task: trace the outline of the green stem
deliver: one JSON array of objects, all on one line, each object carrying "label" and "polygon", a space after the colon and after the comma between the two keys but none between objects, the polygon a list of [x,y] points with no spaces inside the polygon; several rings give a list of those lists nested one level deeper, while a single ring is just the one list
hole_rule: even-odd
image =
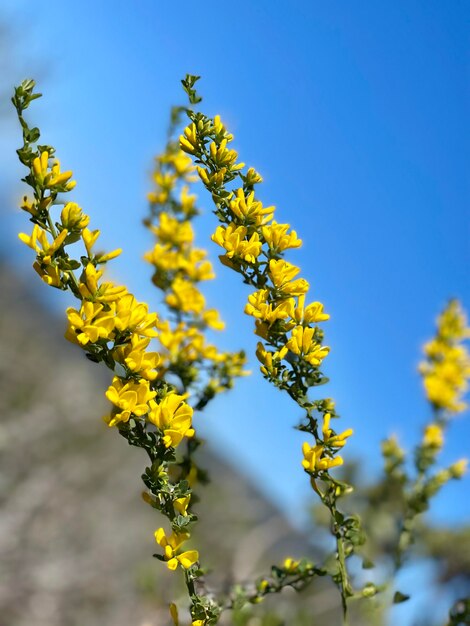
[{"label": "green stem", "polygon": [[347,616],[348,609],[347,604],[347,599],[349,591],[349,582],[345,559],[343,540],[339,532],[338,528],[335,533],[339,568],[341,580],[340,586],[343,614],[343,622],[344,626],[347,626],[348,621]]}]

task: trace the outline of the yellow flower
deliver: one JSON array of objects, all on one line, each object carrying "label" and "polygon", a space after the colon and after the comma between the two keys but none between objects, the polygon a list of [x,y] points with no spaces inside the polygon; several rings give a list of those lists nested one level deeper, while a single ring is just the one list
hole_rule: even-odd
[{"label": "yellow flower", "polygon": [[161,243],[156,243],[151,251],[145,253],[144,258],[149,263],[162,270],[167,271],[179,267],[178,259],[179,261],[180,253],[176,250],[171,250],[171,243],[159,244]]},{"label": "yellow flower", "polygon": [[37,260],[33,265],[34,270],[35,270],[44,282],[50,286],[60,288],[62,284],[60,271],[58,267],[52,264],[48,264],[40,263]]},{"label": "yellow flower", "polygon": [[156,352],[145,352],[148,346],[151,338],[145,337],[142,338],[137,335],[132,335],[131,342],[116,349],[113,354],[114,358],[119,362],[125,364],[129,370],[150,381],[154,380],[158,375],[155,370],[160,362],[160,355]]},{"label": "yellow flower", "polygon": [[468,380],[470,376],[470,361],[468,354],[463,346],[451,347],[441,351],[441,356],[422,367],[423,381],[427,396],[429,401],[437,407],[455,413],[463,411],[466,407],[465,403],[461,401],[461,398],[468,388]]},{"label": "yellow flower", "polygon": [[127,293],[127,289],[123,286],[117,286],[110,282],[105,282],[100,285],[97,283],[103,274],[103,270],[97,270],[92,263],[88,263],[82,275],[79,287],[80,292],[83,298],[87,300],[106,303],[113,302],[119,299]]},{"label": "yellow flower", "polygon": [[288,573],[292,573],[296,571],[299,565],[300,561],[292,559],[293,558],[289,557],[284,560],[283,567],[283,569],[287,571]]},{"label": "yellow flower", "polygon": [[237,217],[241,224],[247,226],[251,225],[260,226],[267,223],[272,219],[274,211],[274,206],[264,208],[261,202],[254,199],[254,192],[249,193],[246,197],[243,189],[239,188],[236,192],[236,198],[230,202],[230,208],[233,214]]},{"label": "yellow flower", "polygon": [[299,248],[302,244],[302,240],[297,237],[296,231],[292,231],[288,233],[290,227],[289,224],[279,224],[273,220],[272,224],[268,225],[262,227],[262,235],[271,250],[276,254],[290,248]]},{"label": "yellow flower", "polygon": [[309,288],[308,282],[302,278],[291,281],[300,272],[299,268],[281,259],[277,260],[273,259],[269,263],[269,272],[274,285],[277,291],[281,294],[289,296],[299,296],[307,292]]},{"label": "yellow flower", "polygon": [[159,224],[151,227],[152,232],[157,236],[162,243],[170,243],[177,246],[181,246],[183,244],[192,242],[194,238],[194,234],[190,222],[186,221],[181,222],[164,211],[159,214]]},{"label": "yellow flower", "polygon": [[291,298],[284,300],[277,304],[268,303],[267,300],[269,296],[269,290],[265,289],[261,289],[248,296],[248,302],[245,307],[244,312],[258,319],[265,321],[270,325],[277,320],[284,319],[292,317],[294,308],[294,300]]},{"label": "yellow flower", "polygon": [[205,250],[197,249],[193,249],[188,252],[186,257],[181,265],[182,268],[191,280],[196,281],[200,281],[211,280],[215,278],[215,274],[212,265],[209,260],[206,259],[207,254]]},{"label": "yellow flower", "polygon": [[79,312],[70,306],[66,312],[69,324],[65,337],[69,340],[84,346],[90,343],[95,343],[100,339],[111,340],[114,335],[114,310],[105,310],[103,304],[97,302],[83,301]]},{"label": "yellow flower", "polygon": [[450,466],[449,470],[451,474],[452,478],[460,479],[466,474],[467,470],[468,463],[468,459],[461,459]]},{"label": "yellow flower", "polygon": [[303,294],[298,297],[298,304],[294,312],[294,319],[299,324],[307,324],[323,322],[330,319],[330,315],[323,312],[323,304],[319,302],[315,302],[311,303],[305,307],[305,294]]},{"label": "yellow flower", "polygon": [[81,234],[88,256],[92,256],[92,249],[98,238],[100,234],[99,230],[92,231],[85,227]]},{"label": "yellow flower", "polygon": [[32,165],[33,173],[35,177],[39,182],[43,182],[46,175],[48,171],[48,165],[49,155],[48,151],[42,151],[40,156],[35,158]]},{"label": "yellow flower", "polygon": [[215,275],[213,271],[212,264],[206,259],[207,253],[203,250],[189,248],[185,247],[179,250],[173,250],[170,243],[162,244],[156,243],[152,251],[148,252],[144,255],[145,260],[164,272],[179,271],[183,273],[194,282],[213,279]]},{"label": "yellow flower", "polygon": [[249,168],[245,176],[245,180],[247,185],[250,186],[261,183],[263,180],[262,176],[253,168]]},{"label": "yellow flower", "polygon": [[183,344],[187,338],[187,329],[183,322],[174,328],[171,328],[169,321],[158,323],[159,333],[158,339],[163,349],[167,351],[170,361],[176,361],[183,348]]},{"label": "yellow flower", "polygon": [[260,371],[266,376],[275,376],[277,375],[280,362],[285,356],[288,350],[285,345],[280,351],[270,352],[266,350],[261,342],[258,342],[257,346],[256,355],[261,364]]},{"label": "yellow flower", "polygon": [[46,231],[42,229],[35,223],[31,236],[21,232],[18,236],[20,240],[31,248],[36,251],[39,261],[45,263],[46,265],[50,263],[55,254],[62,245],[68,233],[66,229],[62,230],[52,243],[49,243]]},{"label": "yellow flower", "polygon": [[90,220],[89,216],[85,215],[82,211],[78,204],[72,202],[68,202],[63,208],[61,214],[61,223],[64,229],[67,229],[68,231],[75,230],[83,230],[88,224]]},{"label": "yellow flower", "polygon": [[224,138],[218,146],[214,141],[210,145],[210,155],[212,160],[216,165],[218,167],[226,167],[233,171],[241,169],[244,167],[244,163],[235,164],[238,154],[235,150],[227,148],[228,138]]},{"label": "yellow flower", "polygon": [[178,179],[178,177],[174,173],[166,172],[158,169],[153,172],[153,179],[156,185],[164,192],[162,202],[166,201],[170,193],[174,187]]},{"label": "yellow flower", "polygon": [[219,312],[215,309],[208,309],[202,313],[202,318],[205,324],[209,327],[215,330],[224,330],[226,324],[220,318]]},{"label": "yellow flower", "polygon": [[186,155],[183,151],[180,150],[173,155],[169,155],[167,160],[174,168],[179,177],[184,177],[193,172],[195,168],[192,163],[192,159]]},{"label": "yellow flower", "polygon": [[315,329],[301,326],[296,326],[292,331],[292,336],[286,344],[286,347],[294,353],[302,357],[313,366],[319,366],[329,352],[329,347],[325,347],[313,340]]},{"label": "yellow flower", "polygon": [[198,552],[194,550],[182,552],[178,554],[181,546],[189,537],[189,533],[182,533],[178,534],[173,532],[167,537],[163,528],[159,528],[155,533],[155,540],[164,549],[164,557],[167,562],[168,569],[175,570],[180,563],[184,569],[188,569],[194,565],[198,560],[199,556]]},{"label": "yellow flower", "polygon": [[442,428],[437,424],[433,423],[426,426],[424,433],[423,440],[423,446],[431,448],[438,449],[442,448],[444,441]]},{"label": "yellow flower", "polygon": [[72,175],[72,171],[60,172],[60,164],[58,160],[54,161],[50,171],[48,166],[49,156],[48,151],[43,151],[40,155],[33,160],[32,168],[33,174],[39,184],[47,188],[59,187],[64,186],[66,191],[71,190],[75,185],[75,181],[68,182]]},{"label": "yellow flower", "polygon": [[238,257],[249,263],[255,263],[258,257],[261,253],[261,244],[258,233],[254,232],[249,239],[245,239],[247,232],[246,226],[237,226],[232,223],[228,227],[218,226],[211,239],[227,251],[226,256],[230,259]]},{"label": "yellow flower", "polygon": [[470,337],[470,329],[468,326],[466,314],[458,300],[452,299],[438,318],[438,327],[439,335],[445,342],[450,343],[459,342]]},{"label": "yellow flower", "polygon": [[206,187],[210,189],[214,187],[217,188],[221,187],[223,185],[227,169],[228,168],[222,168],[215,172],[211,172],[199,166],[196,168],[200,178]]},{"label": "yellow flower", "polygon": [[198,145],[198,141],[196,125],[192,123],[184,129],[184,134],[180,136],[180,146],[181,150],[187,153],[191,154],[195,154],[197,150]]},{"label": "yellow flower", "polygon": [[169,609],[171,618],[172,618],[174,625],[175,626],[179,626],[179,622],[178,611],[177,607],[175,603],[171,603]]},{"label": "yellow flower", "polygon": [[95,255],[95,262],[98,264],[103,264],[117,257],[122,253],[122,250],[123,249],[119,248],[107,253],[102,253]]},{"label": "yellow flower", "polygon": [[318,444],[312,447],[306,442],[303,443],[302,450],[305,458],[302,461],[302,467],[309,472],[324,471],[343,464],[343,460],[341,456],[335,456],[333,459],[327,456],[323,456],[325,451],[324,445]]},{"label": "yellow flower", "polygon": [[228,133],[227,132],[225,126],[221,120],[220,115],[215,115],[213,121],[213,125],[212,129],[215,134],[220,137],[225,138],[229,142],[233,140],[233,135]]},{"label": "yellow flower", "polygon": [[157,323],[157,317],[156,313],[149,314],[147,304],[137,302],[133,295],[128,293],[119,299],[116,303],[116,314],[115,325],[117,330],[121,331],[129,331],[138,335],[152,338],[158,336],[158,332],[154,329]]},{"label": "yellow flower", "polygon": [[180,195],[180,202],[181,208],[183,212],[186,216],[192,216],[195,212],[195,204],[197,196],[193,194],[189,194],[189,187],[185,185],[182,187]]},{"label": "yellow flower", "polygon": [[341,448],[345,445],[346,439],[352,435],[354,430],[348,429],[339,434],[333,434],[333,430],[329,428],[331,416],[330,412],[324,415],[323,422],[322,432],[323,436],[325,445],[332,447]]},{"label": "yellow flower", "polygon": [[425,345],[426,360],[420,364],[419,369],[423,377],[423,383],[428,400],[438,409],[443,410],[450,414],[465,410],[466,406],[462,399],[468,388],[468,382],[470,378],[470,356],[463,342],[470,334],[465,315],[458,302],[454,300],[450,302],[438,319],[436,337]]},{"label": "yellow flower", "polygon": [[66,190],[69,191],[75,187],[76,183],[75,181],[68,182],[72,175],[72,171],[60,172],[60,162],[57,160],[55,160],[52,166],[50,175],[46,175],[44,181],[44,185],[50,188],[64,186],[66,183]]},{"label": "yellow flower", "polygon": [[177,277],[171,285],[171,292],[165,297],[165,301],[171,308],[182,311],[187,313],[191,312],[197,314],[201,313],[203,311],[205,304],[205,299],[201,292],[196,288],[192,282],[179,277]]},{"label": "yellow flower", "polygon": [[29,200],[27,196],[23,196],[23,202],[20,208],[25,211],[29,213],[33,216],[37,216],[38,214],[38,207],[35,201],[33,200]]},{"label": "yellow flower", "polygon": [[215,347],[206,344],[204,336],[197,328],[189,327],[184,323],[180,323],[176,327],[172,329],[169,322],[159,323],[159,341],[163,349],[163,356],[167,357],[170,363],[181,363],[188,364],[200,358],[214,359],[218,353]]},{"label": "yellow flower", "polygon": [[190,502],[191,496],[190,495],[176,499],[173,503],[173,506],[176,512],[183,516],[187,516],[187,510]]},{"label": "yellow flower", "polygon": [[438,376],[432,376],[430,375],[425,377],[423,381],[426,394],[429,401],[435,406],[449,411],[450,412],[460,412],[466,408],[466,404],[455,402],[455,390]]},{"label": "yellow flower", "polygon": [[138,382],[130,381],[124,381],[115,375],[111,385],[106,392],[106,398],[116,407],[111,416],[104,417],[109,426],[113,426],[120,422],[127,422],[131,416],[141,417],[147,414],[150,409],[149,403],[156,396],[156,392],[151,390],[147,380],[142,379]]},{"label": "yellow flower", "polygon": [[251,315],[259,319],[264,319],[267,314],[268,310],[272,311],[272,305],[270,309],[267,300],[268,302],[269,293],[269,289],[261,289],[253,293],[248,296],[248,302],[244,310],[245,314]]},{"label": "yellow flower", "polygon": [[158,404],[154,401],[150,401],[151,409],[148,415],[148,420],[156,426],[163,434],[163,442],[166,447],[177,447],[184,437],[193,437],[194,431],[191,427],[193,409],[185,401],[185,396],[179,395],[175,393],[170,393]]}]

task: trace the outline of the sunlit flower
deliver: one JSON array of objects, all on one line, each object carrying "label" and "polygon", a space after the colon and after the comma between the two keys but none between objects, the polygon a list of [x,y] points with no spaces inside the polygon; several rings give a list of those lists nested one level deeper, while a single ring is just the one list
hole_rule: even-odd
[{"label": "sunlit flower", "polygon": [[183,533],[177,534],[173,532],[167,536],[163,528],[159,528],[155,533],[155,540],[164,549],[164,557],[167,562],[168,569],[175,570],[180,563],[184,569],[188,569],[194,565],[199,559],[199,553],[195,550],[180,552],[181,545],[189,538],[189,533]]}]

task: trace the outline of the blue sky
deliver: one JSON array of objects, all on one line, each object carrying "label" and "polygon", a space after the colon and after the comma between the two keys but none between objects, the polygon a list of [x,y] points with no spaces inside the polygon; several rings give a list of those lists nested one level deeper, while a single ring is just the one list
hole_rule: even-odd
[{"label": "blue sky", "polygon": [[[12,83],[26,76],[36,76],[45,97],[31,109],[30,119],[41,127],[44,141],[54,144],[65,168],[72,168],[78,184],[74,197],[92,217],[92,226],[101,228],[104,248],[125,248],[111,273],[139,296],[158,308],[158,296],[149,282],[151,271],[140,258],[151,242],[142,227],[153,155],[163,147],[169,107],[184,100],[179,81],[187,72],[200,74],[205,112],[220,113],[233,133],[241,159],[260,170],[266,180],[260,194],[264,202],[277,205],[277,220],[290,222],[306,244],[290,256],[312,285],[312,298],[323,301],[332,318],[325,329],[331,352],[324,367],[332,382],[320,391],[335,398],[345,426],[356,429],[344,456],[360,457],[365,478],[374,479],[380,467],[379,441],[394,431],[410,449],[429,415],[416,370],[421,343],[433,333],[434,318],[450,296],[457,296],[470,308],[468,206],[469,4],[463,1],[319,2],[195,2],[65,2],[54,4],[7,0],[2,11],[16,41],[12,56]],[[296,521],[302,518],[308,482],[300,467],[302,435],[291,429],[300,416],[293,405],[261,379],[252,360],[253,377],[241,381],[237,390],[213,403],[201,428],[211,444],[254,480]],[[235,275],[220,267],[220,282],[207,288],[209,302],[221,309],[229,330],[221,341],[225,347],[254,349],[252,322],[241,315],[247,292]],[[22,191],[16,180],[24,174],[12,157],[20,139],[11,112],[2,125],[1,180],[14,208]],[[432,514],[437,521],[463,522],[470,514],[467,480],[451,484],[436,501]],[[28,276],[31,257],[16,239],[16,231],[29,228],[23,216],[8,207],[0,243]],[[443,462],[469,455],[470,424],[468,414],[452,423]],[[200,204],[206,208],[198,229],[199,244],[207,245],[216,261],[216,245],[207,242],[215,226],[210,200],[200,189]],[[59,312],[66,306],[62,293],[48,291],[49,303]]]}]

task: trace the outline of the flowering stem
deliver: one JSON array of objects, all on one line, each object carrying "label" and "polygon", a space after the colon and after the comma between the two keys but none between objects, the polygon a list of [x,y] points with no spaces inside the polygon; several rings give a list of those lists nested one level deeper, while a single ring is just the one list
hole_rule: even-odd
[{"label": "flowering stem", "polygon": [[[242,275],[244,283],[258,290],[250,296],[244,312],[256,318],[256,333],[262,340],[258,345],[257,353],[263,375],[278,388],[285,391],[306,413],[306,422],[298,428],[313,436],[314,446],[304,445],[304,468],[313,481],[318,477],[328,485],[327,495],[320,495],[332,518],[332,532],[336,539],[338,571],[332,576],[341,594],[344,615],[347,610],[347,598],[352,594],[347,571],[344,541],[348,534],[352,537],[348,544],[348,554],[353,553],[353,546],[358,544],[360,532],[358,519],[348,518],[337,511],[336,501],[348,491],[330,476],[329,469],[343,463],[342,458],[336,454],[344,445],[352,429],[338,435],[329,427],[330,416],[337,417],[331,400],[313,401],[308,398],[309,389],[326,381],[319,368],[329,349],[322,346],[323,332],[316,323],[329,319],[320,302],[304,305],[308,284],[305,279],[296,277],[300,269],[283,260],[284,249],[300,247],[301,242],[287,224],[277,224],[273,219],[274,207],[264,207],[255,195],[254,186],[262,181],[261,176],[252,168],[245,170],[244,165],[236,162],[237,152],[227,147],[233,138],[217,116],[212,120],[203,114],[187,110],[190,123],[180,138],[180,147],[194,158],[201,180],[211,194],[215,207],[214,213],[223,225],[218,227],[212,239],[225,250],[225,255],[220,257],[223,263]],[[193,87],[197,77],[187,76],[183,84],[192,103],[195,99]],[[320,434],[317,422],[323,417],[323,426]]]}]

